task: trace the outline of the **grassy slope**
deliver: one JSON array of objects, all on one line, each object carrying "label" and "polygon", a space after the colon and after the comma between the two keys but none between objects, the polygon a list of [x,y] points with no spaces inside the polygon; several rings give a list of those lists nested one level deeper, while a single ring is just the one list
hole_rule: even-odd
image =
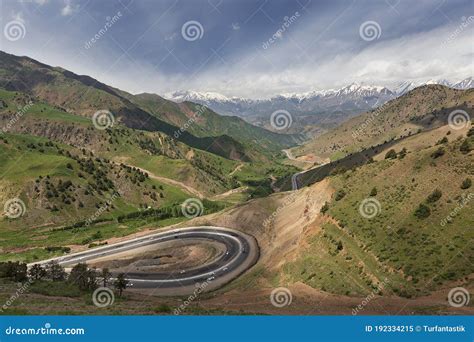
[{"label": "grassy slope", "polygon": [[293,154],[297,156],[312,154],[322,157],[328,157],[333,160],[338,159],[350,153],[375,145],[382,143],[391,139],[415,133],[421,129],[435,128],[446,124],[447,115],[454,109],[464,109],[472,114],[472,108],[474,104],[474,89],[462,91],[438,85],[430,85],[417,88],[405,95],[393,100],[370,112],[365,113],[345,122],[336,128],[293,150]]},{"label": "grassy slope", "polygon": [[[305,238],[297,257],[285,264],[283,273],[278,275],[279,283],[301,281],[313,287],[334,293],[349,295],[366,295],[372,292],[409,297],[423,295],[442,286],[448,282],[458,281],[474,272],[474,233],[471,228],[474,223],[471,207],[474,196],[474,188],[461,189],[461,183],[468,177],[474,179],[474,158],[472,150],[469,154],[460,153],[461,142],[467,138],[474,149],[474,137],[466,138],[467,129],[446,134],[449,130],[448,125],[435,131],[423,133],[404,140],[393,148],[398,152],[403,148],[408,148],[408,154],[402,159],[384,160],[385,151],[375,158],[376,162],[361,167],[329,178],[334,191],[344,190],[346,195],[336,202],[334,194],[329,206],[329,211],[321,219],[316,230]],[[371,220],[360,215],[359,208],[361,201],[370,197],[376,198],[381,204],[381,212]],[[430,207],[431,215],[423,219],[417,218],[414,213],[420,202]],[[442,190],[442,197],[434,203],[426,203],[427,197],[436,189]],[[430,156],[442,145],[446,153],[437,159]],[[441,221],[453,212],[457,212],[452,222],[445,225]],[[435,145],[444,135],[449,139],[448,143]],[[369,196],[374,187],[378,190],[376,196]]]},{"label": "grassy slope", "polygon": [[295,145],[298,141],[298,137],[275,133],[250,124],[237,117],[227,116],[222,116],[205,107],[190,102],[186,102],[179,104],[168,101],[155,94],[147,94],[145,93],[127,97],[134,103],[163,120],[180,127],[186,124],[191,117],[193,117],[194,113],[198,113],[195,123],[190,128],[190,132],[197,136],[216,136],[220,134],[226,134],[239,141],[249,148],[256,145],[262,153],[274,152],[278,152],[282,149]]},{"label": "grassy slope", "polygon": [[[344,189],[347,194],[342,200],[331,202],[329,214],[338,220],[343,230],[360,242],[364,249],[374,254],[379,261],[403,273],[407,281],[405,287],[400,290],[406,294],[419,294],[441,285],[444,281],[459,279],[473,272],[474,250],[473,244],[474,236],[471,228],[474,220],[468,205],[461,206],[463,198],[474,193],[473,188],[462,190],[460,185],[464,179],[474,176],[473,159],[472,151],[469,155],[461,153],[459,149],[461,141],[457,139],[445,145],[446,154],[436,159],[430,156],[439,146],[428,147],[420,151],[410,152],[401,160],[382,160],[332,178],[333,186],[337,189]],[[372,187],[378,188],[376,199],[381,203],[381,212],[370,220],[359,215],[359,206],[362,200],[369,197]],[[431,214],[428,218],[422,219],[415,217],[414,213],[420,202],[430,206]],[[436,203],[426,204],[426,199],[436,189],[442,190],[442,197]],[[441,221],[457,208],[461,208],[452,223],[442,226]],[[470,141],[474,147],[474,140],[471,136]]]},{"label": "grassy slope", "polygon": [[[159,131],[171,136],[175,134],[184,123],[188,121],[189,110],[162,98],[153,106],[148,105],[138,106],[132,102],[134,96],[125,92],[108,86],[90,77],[78,75],[60,68],[54,68],[25,57],[19,57],[0,52],[0,88],[19,91],[27,93],[53,105],[75,114],[90,117],[98,110],[107,109],[113,113],[117,119],[129,127],[142,130]],[[290,137],[278,135],[253,126],[239,119],[239,125],[235,126],[235,118],[222,117],[206,109],[203,118],[188,130],[180,133],[177,139],[188,145],[202,150],[206,150],[224,157],[237,160],[258,160],[267,158],[263,154],[278,151],[281,146],[288,147],[292,142]],[[257,145],[250,137],[250,136],[264,135]],[[155,113],[167,112],[165,115],[153,115],[145,110],[151,110]],[[191,134],[193,130],[200,133],[198,136]],[[196,129],[199,125],[202,129]]]}]

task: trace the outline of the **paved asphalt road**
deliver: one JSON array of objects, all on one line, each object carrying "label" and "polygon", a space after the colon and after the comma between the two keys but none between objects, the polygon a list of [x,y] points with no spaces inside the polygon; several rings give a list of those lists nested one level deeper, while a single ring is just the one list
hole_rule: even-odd
[{"label": "paved asphalt road", "polygon": [[187,270],[177,270],[167,273],[154,273],[134,272],[126,273],[126,276],[133,288],[139,288],[158,289],[164,295],[180,295],[186,293],[191,293],[197,284],[208,283],[208,290],[217,288],[234,279],[256,263],[259,256],[258,244],[254,238],[239,231],[221,227],[203,226],[168,230],[119,243],[42,261],[37,263],[44,264],[53,260],[65,267],[70,267],[77,263],[94,261],[99,258],[109,257],[115,254],[133,250],[144,246],[157,245],[174,240],[188,242],[208,240],[220,243],[225,246],[225,252],[217,258],[203,266]]}]

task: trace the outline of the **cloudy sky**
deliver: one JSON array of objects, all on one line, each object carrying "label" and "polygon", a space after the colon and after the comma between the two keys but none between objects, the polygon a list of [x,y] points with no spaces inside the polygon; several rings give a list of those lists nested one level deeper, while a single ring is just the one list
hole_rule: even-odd
[{"label": "cloudy sky", "polygon": [[435,79],[459,80],[474,75],[474,0],[369,0],[365,1],[309,0],[159,0],[105,0],[101,1],[59,0],[1,0],[1,50],[18,55],[25,55],[50,65],[59,66],[80,74],[87,74],[103,82],[133,93],[148,92],[163,94],[178,90],[215,91],[228,96],[259,98],[287,92],[299,92],[343,86],[355,81],[360,83],[393,86],[402,81],[420,81]]}]

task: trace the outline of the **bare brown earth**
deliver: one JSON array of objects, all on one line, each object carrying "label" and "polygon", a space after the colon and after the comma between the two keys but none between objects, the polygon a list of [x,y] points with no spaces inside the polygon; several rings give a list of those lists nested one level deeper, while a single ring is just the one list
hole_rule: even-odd
[{"label": "bare brown earth", "polygon": [[186,271],[206,264],[223,254],[225,250],[224,245],[211,241],[194,241],[192,242],[174,241],[160,244],[158,248],[156,245],[147,246],[117,254],[94,260],[88,264],[92,267],[100,268],[107,267],[113,272],[131,272],[138,273],[142,272],[146,273],[153,272],[173,272]]}]

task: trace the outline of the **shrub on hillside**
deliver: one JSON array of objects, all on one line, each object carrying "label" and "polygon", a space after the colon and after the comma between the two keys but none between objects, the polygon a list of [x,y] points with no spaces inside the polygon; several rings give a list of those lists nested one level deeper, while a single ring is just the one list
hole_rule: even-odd
[{"label": "shrub on hillside", "polygon": [[444,155],[445,153],[445,151],[443,147],[439,147],[436,151],[434,151],[431,155],[432,158],[435,159]]},{"label": "shrub on hillside", "polygon": [[448,143],[448,141],[447,137],[443,137],[443,138],[439,140],[436,144],[439,145]]},{"label": "shrub on hillside", "polygon": [[436,189],[428,196],[426,202],[429,203],[433,203],[437,201],[441,198],[442,194],[442,192],[438,189]]},{"label": "shrub on hillside", "polygon": [[395,159],[397,158],[397,154],[395,150],[393,149],[392,149],[388,151],[385,156],[385,159]]},{"label": "shrub on hillside", "polygon": [[423,219],[429,217],[431,213],[431,211],[429,207],[423,204],[420,204],[418,208],[416,209],[414,214],[416,218]]},{"label": "shrub on hillside", "polygon": [[469,178],[468,178],[464,180],[461,185],[461,189],[467,189],[471,187],[472,183],[471,179]]},{"label": "shrub on hillside", "polygon": [[401,159],[403,159],[406,155],[407,154],[407,150],[408,149],[404,148],[399,152],[398,158]]},{"label": "shrub on hillside", "polygon": [[469,139],[465,139],[461,145],[460,147],[460,151],[464,154],[465,154],[469,153],[472,149],[468,140]]},{"label": "shrub on hillside", "polygon": [[335,195],[335,200],[338,201],[342,199],[346,194],[346,192],[342,189],[341,189],[337,191]]}]

